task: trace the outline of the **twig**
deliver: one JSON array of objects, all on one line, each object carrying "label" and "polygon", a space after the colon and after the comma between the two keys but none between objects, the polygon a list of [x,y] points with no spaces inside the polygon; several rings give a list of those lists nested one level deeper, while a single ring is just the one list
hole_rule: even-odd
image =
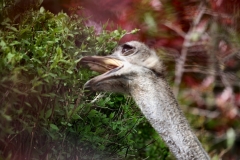
[{"label": "twig", "polygon": [[192,114],[202,116],[213,119],[218,117],[220,114],[220,112],[218,111],[212,111],[196,108],[193,109],[189,111],[192,113]]},{"label": "twig", "polygon": [[103,97],[105,97],[103,96],[107,93],[104,92],[103,93],[99,93],[90,103],[94,103],[99,99]]},{"label": "twig", "polygon": [[186,35],[186,33],[178,27],[174,26],[171,22],[167,22],[163,24],[177,33],[177,34],[184,38]]},{"label": "twig", "polygon": [[194,19],[193,24],[193,25],[189,30],[187,34],[185,34],[183,45],[181,52],[181,56],[180,57],[177,61],[175,71],[176,69],[175,75],[174,88],[174,92],[175,96],[177,96],[179,92],[179,86],[181,82],[183,73],[184,71],[184,64],[185,64],[188,51],[188,49],[191,45],[191,38],[193,34],[194,31],[195,33],[196,28],[202,17],[205,11],[205,6],[204,8],[203,3],[201,3],[198,10],[200,11],[197,17]]},{"label": "twig", "polygon": [[82,100],[83,94],[81,90],[80,92],[77,99],[73,109],[72,110],[72,111],[69,117],[70,118],[73,114],[76,109],[79,105],[81,100]]}]

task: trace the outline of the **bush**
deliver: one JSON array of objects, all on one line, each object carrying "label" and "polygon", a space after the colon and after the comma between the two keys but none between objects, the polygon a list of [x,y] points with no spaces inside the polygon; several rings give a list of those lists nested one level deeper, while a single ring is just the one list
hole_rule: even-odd
[{"label": "bush", "polygon": [[[7,18],[2,21],[0,32],[0,91],[1,97],[0,101],[1,105],[0,116],[0,147],[0,159],[84,159],[115,158],[120,159],[124,157],[132,159],[139,157],[165,158],[169,155],[168,151],[158,136],[143,117],[133,102],[128,96],[102,93],[102,94],[91,93],[84,94],[82,88],[83,84],[91,77],[96,75],[96,73],[85,69],[79,69],[78,63],[81,57],[85,55],[109,53],[116,45],[118,40],[128,32],[119,29],[112,32],[103,30],[101,34],[96,35],[93,27],[87,27],[85,19],[73,13],[71,16],[61,13],[54,15],[42,8],[37,11],[29,11],[20,16],[20,20],[17,24]],[[152,153],[158,148],[162,148],[162,152]]]}]

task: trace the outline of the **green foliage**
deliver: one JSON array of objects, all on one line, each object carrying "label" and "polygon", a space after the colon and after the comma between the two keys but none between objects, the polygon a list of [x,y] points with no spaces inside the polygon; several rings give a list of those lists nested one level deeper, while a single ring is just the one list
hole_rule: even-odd
[{"label": "green foliage", "polygon": [[[1,106],[0,115],[0,159],[93,159],[97,159],[105,157],[122,159],[123,157],[131,159],[141,157],[157,158],[165,159],[169,154],[163,143],[154,131],[142,116],[132,100],[126,96],[115,94],[95,94],[83,93],[82,86],[92,76],[97,74],[83,69],[79,69],[78,63],[81,57],[85,55],[96,54],[102,55],[111,51],[116,45],[118,40],[124,36],[127,32],[119,29],[112,32],[103,30],[101,34],[96,35],[93,27],[87,27],[85,24],[86,20],[75,14],[69,16],[64,13],[60,13],[56,16],[42,8],[38,11],[30,11],[21,15],[21,19],[19,23],[15,25],[10,19],[5,18],[0,27],[0,102]],[[162,148],[162,152],[156,151]]]}]

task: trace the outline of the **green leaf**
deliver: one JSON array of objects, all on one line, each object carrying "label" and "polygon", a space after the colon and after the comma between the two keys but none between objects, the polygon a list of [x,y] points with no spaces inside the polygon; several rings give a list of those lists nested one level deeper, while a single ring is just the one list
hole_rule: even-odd
[{"label": "green leaf", "polygon": [[45,10],[44,7],[41,7],[40,9],[40,13],[44,13]]},{"label": "green leaf", "polygon": [[29,102],[25,102],[26,105],[30,107],[32,107],[30,103]]},{"label": "green leaf", "polygon": [[109,117],[112,119],[114,117],[115,113],[116,112],[112,112]]},{"label": "green leaf", "polygon": [[6,59],[7,57],[8,62],[10,62],[14,56],[14,54],[13,54],[9,52],[9,54],[8,52]]},{"label": "green leaf", "polygon": [[1,114],[5,120],[10,121],[12,120],[12,117],[6,114]]},{"label": "green leaf", "polygon": [[59,129],[56,125],[51,123],[50,125],[51,129],[58,131]]},{"label": "green leaf", "polygon": [[231,128],[227,130],[227,135],[226,133],[227,139],[227,148],[231,148],[233,146],[236,139],[236,134],[234,130],[234,129]]},{"label": "green leaf", "polygon": [[0,45],[3,49],[4,48],[6,47],[6,43],[2,40],[1,40]]},{"label": "green leaf", "polygon": [[20,95],[24,95],[27,96],[27,94],[21,91],[20,91],[16,88],[12,88],[12,90],[16,93]]},{"label": "green leaf", "polygon": [[15,27],[9,26],[5,27],[13,31],[18,32],[18,31]]},{"label": "green leaf", "polygon": [[66,73],[73,74],[73,71],[69,70],[66,71],[68,72]]},{"label": "green leaf", "polygon": [[22,44],[18,41],[13,41],[13,42],[9,44],[12,46],[20,44]]},{"label": "green leaf", "polygon": [[129,33],[134,34],[140,31],[140,29],[135,29],[133,30]]},{"label": "green leaf", "polygon": [[77,114],[73,114],[72,117],[74,120],[83,119]]},{"label": "green leaf", "polygon": [[45,118],[47,119],[51,116],[52,112],[52,109],[49,109],[45,114]]}]

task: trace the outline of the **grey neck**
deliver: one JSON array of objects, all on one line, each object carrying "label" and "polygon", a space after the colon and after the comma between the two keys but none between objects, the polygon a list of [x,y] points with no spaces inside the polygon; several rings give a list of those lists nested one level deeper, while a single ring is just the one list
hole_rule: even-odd
[{"label": "grey neck", "polygon": [[151,77],[142,77],[140,76],[134,79],[134,84],[130,89],[130,93],[145,116],[153,127],[160,135],[176,158],[182,160],[209,160],[210,158],[202,147],[199,141],[191,129],[176,100],[169,86],[164,78],[157,77],[156,75],[152,74]]}]

